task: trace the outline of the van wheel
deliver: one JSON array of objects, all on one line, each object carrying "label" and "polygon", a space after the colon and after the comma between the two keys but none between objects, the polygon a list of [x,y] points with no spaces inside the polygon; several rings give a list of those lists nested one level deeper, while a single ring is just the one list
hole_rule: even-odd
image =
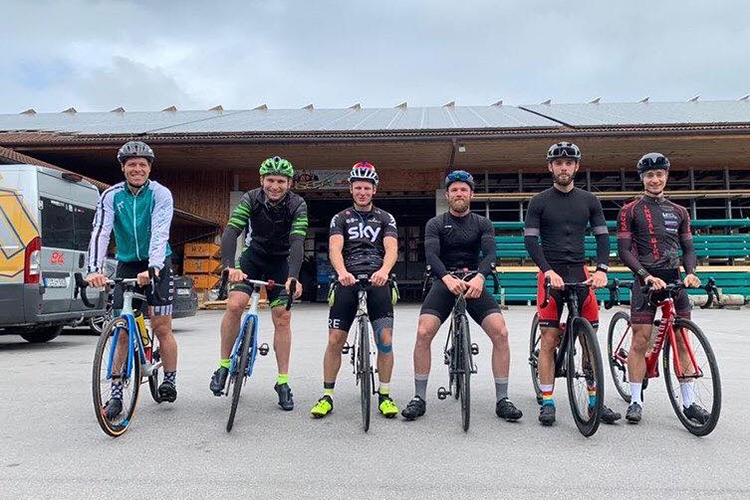
[{"label": "van wheel", "polygon": [[21,333],[20,336],[25,340],[31,343],[40,343],[47,342],[57,337],[60,333],[63,327],[62,325],[56,325],[52,326],[49,326],[26,331],[25,333]]}]

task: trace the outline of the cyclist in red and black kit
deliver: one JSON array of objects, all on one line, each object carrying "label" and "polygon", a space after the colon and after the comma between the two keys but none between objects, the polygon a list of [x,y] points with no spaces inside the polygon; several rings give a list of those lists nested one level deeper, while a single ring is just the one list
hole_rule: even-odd
[{"label": "cyclist in red and black kit", "polygon": [[[663,290],[666,285],[680,279],[680,261],[679,250],[683,252],[682,263],[687,273],[683,283],[688,287],[698,287],[701,283],[695,272],[697,258],[693,245],[689,213],[685,208],[666,199],[664,195],[670,164],[668,158],[659,153],[650,153],[643,156],[637,164],[638,173],[644,184],[644,196],[624,206],[619,213],[617,224],[618,250],[620,260],[635,273],[639,286],[632,287],[631,318],[633,336],[628,358],[628,369],[632,399],[626,414],[626,420],[636,424],[642,419],[642,384],[646,369],[645,358],[657,306],[651,301],[644,305],[645,298],[640,286],[648,284],[652,290]],[[705,423],[709,417],[708,412],[696,403],[692,380],[680,381],[683,399],[684,413],[687,417],[700,423]],[[676,316],[690,319],[690,303],[686,292],[683,288],[675,298]],[[657,293],[653,300],[661,299]]]},{"label": "cyclist in red and black kit", "polygon": [[[543,400],[538,420],[544,425],[552,425],[555,421],[555,405],[553,397],[554,381],[554,353],[560,338],[559,322],[564,304],[561,291],[564,283],[588,282],[592,287],[587,291],[579,292],[580,313],[595,329],[598,325],[598,307],[593,289],[606,286],[609,250],[609,237],[600,201],[592,194],[574,186],[574,177],[580,165],[581,152],[576,145],[568,142],[560,142],[550,147],[547,154],[548,168],[552,175],[553,186],[533,197],[529,204],[525,224],[525,245],[529,254],[540,269],[538,277],[537,311],[542,333],[538,370]],[[597,250],[597,262],[596,271],[591,277],[585,265],[584,240],[586,228],[590,224],[596,240]],[[604,406],[601,416],[602,422],[613,423],[620,419],[621,415]],[[552,292],[546,307],[542,308],[547,277],[551,280]],[[541,246],[538,240],[541,236]]]}]

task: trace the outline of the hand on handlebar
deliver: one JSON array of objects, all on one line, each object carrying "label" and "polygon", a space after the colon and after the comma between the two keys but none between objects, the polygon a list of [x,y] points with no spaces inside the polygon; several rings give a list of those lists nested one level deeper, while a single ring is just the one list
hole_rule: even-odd
[{"label": "hand on handlebar", "polygon": [[293,297],[294,299],[298,299],[302,294],[303,291],[302,286],[300,281],[295,278],[290,276],[287,280],[285,286],[287,294],[291,296],[291,288],[292,282],[296,282]]},{"label": "hand on handlebar", "polygon": [[697,288],[701,286],[701,281],[696,275],[691,273],[686,276],[683,281],[685,287],[693,288]]},{"label": "hand on handlebar", "polygon": [[647,276],[644,280],[647,285],[650,285],[652,290],[661,290],[666,288],[667,284],[661,279],[654,276]]},{"label": "hand on handlebar", "polygon": [[387,272],[381,268],[377,271],[372,274],[370,280],[373,286],[378,287],[384,286],[388,282],[389,277]]},{"label": "hand on handlebar", "polygon": [[[151,284],[151,278],[148,270],[137,274],[136,276],[138,285],[145,286]],[[154,273],[157,278],[159,275],[159,269],[154,268]]]},{"label": "hand on handlebar", "polygon": [[247,278],[247,275],[239,269],[231,268],[227,268],[226,270],[228,273],[228,282],[235,283],[240,282]]},{"label": "hand on handlebar", "polygon": [[597,271],[590,277],[584,282],[590,285],[594,289],[603,288],[607,286],[607,276],[605,272],[601,271]]},{"label": "hand on handlebar", "polygon": [[545,277],[549,279],[552,289],[564,289],[564,281],[554,270],[549,270],[544,273]]},{"label": "hand on handlebar", "polygon": [[90,273],[84,280],[92,287],[102,287],[106,286],[108,279],[106,276],[100,273]]},{"label": "hand on handlebar", "polygon": [[344,286],[352,286],[356,283],[356,279],[349,271],[339,274],[338,279],[339,282]]},{"label": "hand on handlebar", "polygon": [[446,274],[442,279],[449,291],[455,295],[458,295],[466,290],[467,284],[468,283],[449,274]]},{"label": "hand on handlebar", "polygon": [[474,298],[478,298],[482,293],[484,289],[484,278],[481,274],[477,274],[477,275],[466,283],[466,290],[465,297],[469,299]]}]

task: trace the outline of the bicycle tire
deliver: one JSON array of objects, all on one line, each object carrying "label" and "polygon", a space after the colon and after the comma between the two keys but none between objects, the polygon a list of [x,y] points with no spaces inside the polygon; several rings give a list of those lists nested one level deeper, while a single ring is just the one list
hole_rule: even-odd
[{"label": "bicycle tire", "polygon": [[542,394],[539,377],[538,370],[539,353],[541,348],[541,329],[539,325],[538,313],[535,313],[533,317],[529,342],[529,361],[532,384],[536,395],[537,404],[541,405],[542,401]]},{"label": "bicycle tire", "polygon": [[[566,378],[570,405],[575,423],[582,435],[589,437],[596,433],[598,429],[603,406],[604,394],[604,382],[602,361],[598,343],[594,330],[590,323],[583,318],[575,318],[571,327],[567,357],[568,362]],[[595,385],[595,404],[592,408],[589,403],[589,394],[592,381]],[[581,367],[576,366],[578,350],[581,354]],[[582,378],[586,397],[581,398],[581,382]],[[579,340],[580,348],[576,350],[576,340]],[[588,356],[583,357],[586,352]]]},{"label": "bicycle tire", "polygon": [[358,365],[358,375],[360,387],[362,422],[364,432],[368,432],[370,426],[371,414],[371,380],[372,382],[371,371],[369,337],[366,316],[360,319],[358,331],[359,338]]},{"label": "bicycle tire", "polygon": [[242,339],[240,343],[238,352],[239,358],[239,362],[237,365],[237,370],[235,374],[230,374],[230,377],[234,377],[234,385],[232,393],[232,399],[229,417],[226,426],[226,431],[228,434],[232,430],[238,406],[243,384],[246,374],[248,363],[250,356],[250,347],[252,343],[250,336],[255,334],[255,318],[249,318],[245,323],[245,327],[241,333]]},{"label": "bicycle tire", "polygon": [[[149,389],[153,400],[158,404],[163,402],[158,390],[163,378],[163,368],[159,367],[158,369],[154,370],[148,378]],[[160,355],[158,339],[156,335],[151,331],[152,338],[151,340],[152,358],[151,362],[155,364],[160,361]]]},{"label": "bicycle tire", "polygon": [[459,371],[457,379],[460,383],[460,400],[462,428],[467,433],[470,425],[471,403],[470,394],[471,361],[471,346],[469,326],[466,316],[460,315],[458,319],[458,324],[460,340],[459,357]]},{"label": "bicycle tire", "polygon": [[[626,357],[630,350],[630,346],[632,342],[632,331],[629,314],[622,311],[618,311],[613,316],[609,324],[607,342],[607,351],[608,363],[614,386],[620,396],[625,402],[630,403],[632,398],[630,393],[629,376],[627,369],[627,361],[624,362],[615,356],[614,349],[618,349],[620,357]],[[618,330],[619,326],[624,321],[627,326],[624,331]]]},{"label": "bicycle tire", "polygon": [[[119,424],[109,421],[106,417],[104,408],[106,403],[102,391],[102,384],[106,385],[112,382],[106,378],[109,360],[109,351],[107,347],[111,342],[115,329],[120,329],[119,335],[128,335],[127,319],[119,316],[107,323],[104,327],[97,344],[92,369],[92,392],[94,409],[97,421],[104,432],[113,437],[117,437],[123,434],[128,428],[134,417],[140,391],[141,381],[141,367],[137,352],[131,354],[135,356],[130,381],[124,382],[123,395],[123,418],[118,419]],[[126,402],[125,393],[128,388],[130,392],[130,397],[126,399],[129,405],[125,407]],[[135,345],[128,345],[129,350],[135,350]]]},{"label": "bicycle tire", "polygon": [[[697,339],[706,354],[706,363],[710,371],[712,395],[708,421],[704,424],[697,424],[685,416],[682,410],[682,403],[675,392],[675,388],[679,393],[679,380],[674,372],[671,353],[671,339],[667,335],[663,351],[663,363],[665,383],[671,404],[679,420],[688,431],[697,436],[704,436],[710,434],[715,428],[720,417],[722,396],[720,376],[717,362],[712,348],[706,336],[696,324],[689,320],[681,318],[676,318],[674,326],[675,330],[682,328],[689,330]],[[678,386],[674,387],[673,375],[678,382]],[[696,393],[696,398],[705,404],[702,398]],[[679,331],[675,331],[675,335],[679,335]],[[695,380],[705,380],[703,377]]]},{"label": "bicycle tire", "polygon": [[449,387],[455,399],[459,401],[462,387],[462,383],[460,370],[461,358],[462,354],[460,344],[457,333],[458,325],[456,324],[451,332],[452,338],[452,356],[450,370],[450,376]]}]

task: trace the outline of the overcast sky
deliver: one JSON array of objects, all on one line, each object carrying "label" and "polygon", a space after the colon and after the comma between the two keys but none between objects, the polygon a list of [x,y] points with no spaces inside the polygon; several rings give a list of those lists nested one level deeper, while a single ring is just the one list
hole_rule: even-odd
[{"label": "overcast sky", "polygon": [[273,108],[298,108],[313,102],[316,108],[345,107],[360,101],[363,107],[390,107],[405,101],[414,106],[441,105],[451,100],[464,105],[486,105],[502,99],[509,104],[537,103],[550,97],[555,102],[584,102],[596,96],[610,102],[634,101],[649,94],[652,101],[683,101],[700,92],[702,100],[735,99],[750,92],[750,2],[743,0],[564,1],[560,0],[340,0],[248,0],[238,1],[2,0],[4,22],[0,44],[5,61],[0,76],[0,113],[16,113],[33,106],[38,112],[58,112],[73,105],[78,111],[106,111],[121,105],[128,111],[158,110],[174,104],[180,109],[204,109],[221,103],[226,109],[248,108],[264,103]]}]

